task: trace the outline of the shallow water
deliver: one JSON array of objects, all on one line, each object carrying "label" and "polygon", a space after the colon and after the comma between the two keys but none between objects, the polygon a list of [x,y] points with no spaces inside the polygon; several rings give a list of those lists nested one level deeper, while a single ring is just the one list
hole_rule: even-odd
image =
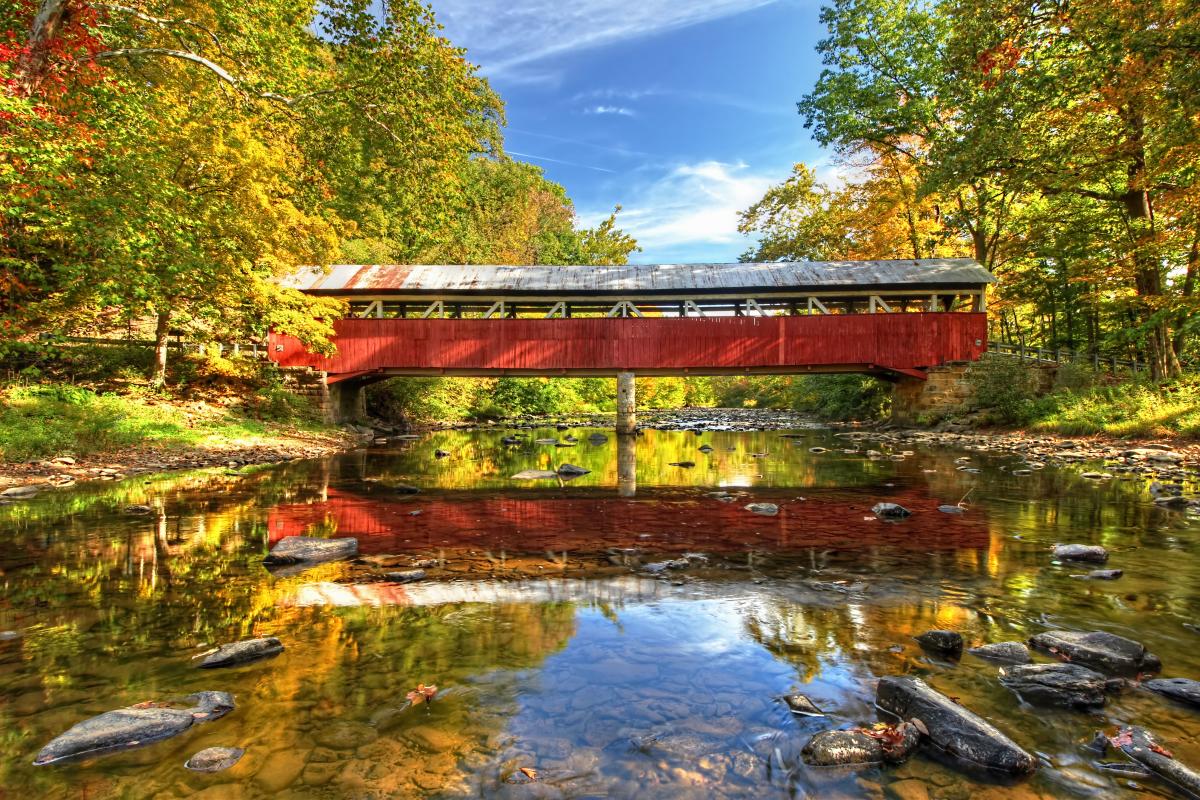
[{"label": "shallow water", "polygon": [[[1200,634],[1183,626],[1200,618],[1200,519],[1153,506],[1142,479],[1091,481],[1072,468],[1013,477],[1014,457],[931,449],[898,460],[865,458],[875,443],[850,441],[831,432],[646,432],[633,447],[586,441],[593,429],[579,428],[577,447],[504,447],[500,431],[440,432],[417,441],[231,475],[220,471],[77,488],[0,509],[0,631],[14,632],[0,640],[0,798],[504,797],[884,797],[987,798],[1172,796],[1163,784],[1101,771],[1083,745],[1097,732],[1133,722],[1154,729],[1179,759],[1200,768],[1200,713],[1135,688],[1093,714],[1026,707],[996,681],[997,666],[966,655],[957,664],[930,657],[910,637],[930,628],[953,628],[972,644],[1024,638],[1050,627],[1106,630],[1139,639],[1163,659],[1163,676],[1200,678]],[[806,768],[796,754],[817,730],[874,723],[874,682],[880,675],[914,674],[987,718],[1044,761],[1034,778],[1014,786],[986,784],[923,752],[901,766],[848,772]],[[105,710],[206,689],[233,692],[235,712],[162,743],[66,766],[32,767],[38,749],[73,724]],[[333,563],[287,577],[271,576],[259,562],[272,542],[296,534],[358,536],[361,553],[435,561],[425,582],[403,585],[372,580],[365,567]],[[218,643],[265,635],[280,636],[288,650],[272,660],[221,671],[197,671],[191,658]],[[1114,582],[1078,580],[1087,567],[1052,564],[1049,546],[1067,541],[1103,544],[1125,576]],[[224,773],[191,774],[181,764],[201,747],[244,746],[243,761]],[[519,470],[553,468],[565,460],[593,471],[571,482],[509,480]],[[830,714],[827,718],[795,717],[775,698],[798,689]],[[880,500],[900,502],[915,514],[896,525],[877,521],[869,508]],[[420,682],[440,687],[432,704],[408,707],[404,696]],[[695,553],[688,568],[653,573],[644,566]],[[779,504],[777,517],[758,516],[742,508],[751,501]],[[936,509],[966,496],[967,513],[949,516]],[[148,517],[121,513],[130,502],[155,507]],[[421,494],[402,496],[389,485],[419,485]],[[965,454],[980,473],[956,470]],[[716,489],[737,495],[731,503],[710,496]],[[565,436],[549,427],[533,437]]]}]

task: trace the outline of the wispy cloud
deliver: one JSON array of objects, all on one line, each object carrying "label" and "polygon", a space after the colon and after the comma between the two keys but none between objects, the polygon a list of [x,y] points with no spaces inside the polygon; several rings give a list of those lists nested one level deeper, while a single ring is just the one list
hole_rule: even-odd
[{"label": "wispy cloud", "polygon": [[471,60],[482,65],[488,74],[497,75],[553,55],[669,31],[713,20],[771,4],[777,0],[709,0],[703,3],[684,3],[677,0],[575,0],[569,3],[553,0],[434,0],[434,10],[453,42],[468,48]]},{"label": "wispy cloud", "polygon": [[634,117],[635,113],[632,109],[622,106],[596,105],[584,109],[584,114],[599,115],[616,115]]},{"label": "wispy cloud", "polygon": [[[735,257],[752,242],[737,231],[739,213],[759,199],[769,186],[786,176],[757,173],[744,163],[734,164],[710,160],[675,167],[629,192],[619,219],[619,225],[635,236],[645,252],[643,260],[653,262],[677,256],[689,260],[727,260]],[[592,226],[610,213],[606,208],[581,214],[581,223]]]},{"label": "wispy cloud", "polygon": [[572,99],[576,102],[610,100],[624,100],[633,102],[648,97],[663,98],[680,102],[724,107],[755,114],[796,117],[795,103],[791,101],[770,105],[738,96],[714,92],[682,89],[668,89],[660,87],[630,88],[609,88],[590,89],[576,94]]},{"label": "wispy cloud", "polygon": [[606,173],[615,173],[615,170],[603,167],[565,160],[510,150],[504,150],[507,155],[539,161],[554,163],[601,172]]}]

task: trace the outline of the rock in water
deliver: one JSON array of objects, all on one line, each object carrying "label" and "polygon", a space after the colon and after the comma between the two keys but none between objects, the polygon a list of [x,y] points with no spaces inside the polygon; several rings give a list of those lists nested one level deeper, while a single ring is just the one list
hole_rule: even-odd
[{"label": "rock in water", "polygon": [[558,467],[557,473],[562,476],[571,476],[571,477],[584,475],[590,473],[590,470],[568,463],[564,463]]},{"label": "rock in water", "polygon": [[961,655],[963,647],[963,640],[961,635],[955,631],[943,630],[931,630],[913,638],[925,649],[957,658]]},{"label": "rock in water", "polygon": [[282,652],[284,648],[279,639],[274,637],[265,637],[228,644],[220,645],[215,652],[209,654],[199,663],[199,668],[217,668],[233,666],[273,656]]},{"label": "rock in water", "polygon": [[792,712],[798,714],[808,716],[825,716],[824,712],[819,709],[805,694],[793,693],[782,698]]},{"label": "rock in water", "polygon": [[200,772],[218,772],[229,768],[236,764],[244,753],[243,748],[211,747],[200,751],[193,755],[184,765],[187,769]]},{"label": "rock in water", "polygon": [[279,574],[295,572],[316,564],[351,558],[358,554],[358,539],[348,537],[344,538],[329,539],[313,537],[289,536],[280,540],[271,550],[263,562],[269,568],[299,566],[298,570],[274,570]]},{"label": "rock in water", "polygon": [[18,499],[31,498],[38,494],[42,487],[34,485],[27,485],[25,486],[18,486],[10,487],[0,491],[0,498],[11,499]]},{"label": "rock in water", "polygon": [[919,745],[921,733],[917,725],[905,722],[892,729],[877,732],[860,729],[825,731],[817,734],[806,744],[801,753],[804,763],[814,766],[841,766],[878,764],[883,762],[896,763],[904,761]]},{"label": "rock in water", "polygon": [[419,569],[397,571],[384,573],[385,579],[392,582],[401,583],[409,583],[426,579],[426,574],[425,570]]},{"label": "rock in water", "polygon": [[434,455],[436,459],[440,459],[448,457],[450,454],[449,452],[441,449],[435,449]]},{"label": "rock in water", "polygon": [[779,509],[777,505],[770,503],[759,502],[749,504],[744,507],[747,510],[757,514],[772,516],[778,514]]},{"label": "rock in water", "polygon": [[1176,701],[1200,708],[1200,681],[1183,678],[1172,678],[1170,679],[1154,679],[1141,682],[1143,687]]},{"label": "rock in water", "polygon": [[34,765],[45,765],[69,759],[95,756],[151,744],[180,734],[196,723],[211,721],[225,715],[234,708],[233,697],[227,693],[207,691],[189,695],[187,699],[197,705],[189,709],[177,709],[150,705],[136,706],[110,711],[76,724],[42,748],[33,762]]},{"label": "rock in water", "polygon": [[902,506],[892,503],[878,503],[870,509],[879,518],[883,520],[898,520],[906,518],[911,515],[912,512]]},{"label": "rock in water", "polygon": [[713,452],[713,447],[707,444],[699,446],[698,451],[707,454]]},{"label": "rock in water", "polygon": [[1200,797],[1200,774],[1177,761],[1170,755],[1168,750],[1160,745],[1152,733],[1138,727],[1130,727],[1121,731],[1112,741],[1125,755],[1144,766],[1164,780],[1172,784],[1193,796]]},{"label": "rock in water", "polygon": [[672,466],[684,468],[691,468],[695,466],[695,462],[691,461],[681,461],[679,462],[670,462],[668,466]]},{"label": "rock in water", "polygon": [[1022,700],[1035,705],[1054,706],[1084,710],[1103,706],[1106,701],[1107,680],[1102,674],[1073,663],[1029,664],[1012,666],[1001,670],[1000,682],[1019,696]]},{"label": "rock in water", "polygon": [[1031,657],[1027,646],[1020,642],[997,642],[969,649],[968,653],[980,658],[1016,664],[1027,664],[1031,662]]},{"label": "rock in water", "polygon": [[965,514],[965,508],[958,505],[947,505],[941,505],[937,508],[940,512],[950,514]]},{"label": "rock in water", "polygon": [[1115,580],[1123,577],[1123,571],[1119,569],[1101,569],[1099,570],[1092,570],[1086,574],[1080,575],[1073,575],[1070,577],[1094,580]]},{"label": "rock in water", "polygon": [[511,480],[530,480],[555,479],[559,477],[558,472],[547,470],[524,470],[511,476]]},{"label": "rock in water", "polygon": [[1023,749],[988,722],[931,688],[918,678],[903,676],[888,676],[879,680],[876,701],[879,708],[901,719],[916,719],[925,725],[930,742],[948,755],[974,766],[1012,776],[1031,774],[1038,766],[1035,757]]},{"label": "rock in water", "polygon": [[1100,546],[1077,544],[1056,544],[1053,550],[1053,557],[1064,560],[1084,561],[1098,563],[1104,563],[1108,558],[1108,553],[1106,549]]},{"label": "rock in water", "polygon": [[1029,643],[1032,647],[1063,657],[1073,663],[1081,664],[1109,674],[1132,675],[1142,672],[1158,672],[1161,667],[1158,657],[1148,651],[1138,642],[1108,632],[1048,631],[1031,637]]}]

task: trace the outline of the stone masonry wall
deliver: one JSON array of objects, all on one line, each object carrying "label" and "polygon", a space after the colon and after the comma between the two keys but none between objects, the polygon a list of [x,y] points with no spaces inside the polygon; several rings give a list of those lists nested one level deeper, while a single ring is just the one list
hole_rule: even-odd
[{"label": "stone masonry wall", "polygon": [[308,367],[280,367],[279,371],[284,387],[293,394],[309,399],[324,419],[332,421],[333,409],[329,388],[325,380],[326,376],[324,372],[314,370]]},{"label": "stone masonry wall", "polygon": [[973,388],[967,377],[970,370],[970,363],[953,363],[929,369],[927,380],[904,377],[893,387],[892,420],[895,424],[907,425],[916,424],[923,418],[944,416],[962,410],[972,398]]}]

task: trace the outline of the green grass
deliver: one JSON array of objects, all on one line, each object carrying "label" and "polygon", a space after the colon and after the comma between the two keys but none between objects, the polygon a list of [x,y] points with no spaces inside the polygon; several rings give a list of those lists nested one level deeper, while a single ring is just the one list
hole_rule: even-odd
[{"label": "green grass", "polygon": [[1056,392],[1033,401],[1027,411],[1027,426],[1033,430],[1074,435],[1105,434],[1118,437],[1141,437],[1178,436],[1200,439],[1200,376],[1193,375],[1160,387],[1146,383],[1129,383],[1093,388],[1076,392]]},{"label": "green grass", "polygon": [[0,460],[8,462],[28,461],[61,455],[81,456],[135,446],[178,448],[182,447],[219,448],[265,444],[291,430],[321,431],[322,426],[303,420],[287,429],[234,413],[209,407],[182,406],[154,396],[98,394],[88,389],[62,384],[41,384],[0,389]]}]

